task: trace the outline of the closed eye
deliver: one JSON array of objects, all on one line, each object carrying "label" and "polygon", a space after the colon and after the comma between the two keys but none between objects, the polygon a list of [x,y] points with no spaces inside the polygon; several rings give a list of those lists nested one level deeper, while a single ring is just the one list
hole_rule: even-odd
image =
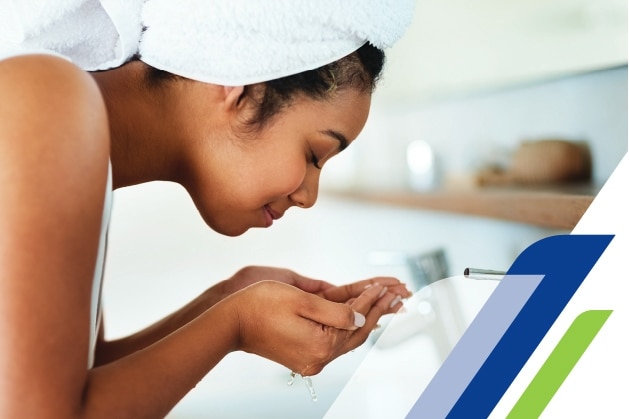
[{"label": "closed eye", "polygon": [[321,166],[320,165],[319,160],[315,153],[311,150],[310,154],[311,154],[310,160],[313,165],[318,169],[321,170]]},{"label": "closed eye", "polygon": [[[337,142],[338,142],[338,146],[334,150],[330,150],[325,156],[324,159],[327,159],[332,153],[337,152],[343,151],[347,147],[349,143],[346,137],[342,134],[334,130],[323,130],[319,132],[327,137],[331,138]],[[321,170],[322,166],[321,167],[320,160],[315,153],[311,147],[310,152],[310,161],[317,169]]]}]

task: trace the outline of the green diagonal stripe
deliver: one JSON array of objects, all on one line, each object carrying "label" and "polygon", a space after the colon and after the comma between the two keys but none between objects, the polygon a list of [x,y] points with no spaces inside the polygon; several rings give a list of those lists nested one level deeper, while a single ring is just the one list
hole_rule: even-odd
[{"label": "green diagonal stripe", "polygon": [[506,419],[527,419],[539,417],[566,378],[610,315],[613,310],[590,310],[582,313],[576,318],[538,372],[508,415]]}]

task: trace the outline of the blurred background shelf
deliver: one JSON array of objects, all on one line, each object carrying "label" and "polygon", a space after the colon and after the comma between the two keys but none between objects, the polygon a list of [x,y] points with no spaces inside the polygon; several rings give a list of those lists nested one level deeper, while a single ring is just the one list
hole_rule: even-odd
[{"label": "blurred background shelf", "polygon": [[347,190],[329,190],[328,194],[340,198],[378,204],[426,210],[441,211],[491,218],[529,224],[549,228],[565,229],[572,230],[594,199],[595,187],[579,185],[562,188],[535,188],[505,187],[441,190],[430,192]]}]

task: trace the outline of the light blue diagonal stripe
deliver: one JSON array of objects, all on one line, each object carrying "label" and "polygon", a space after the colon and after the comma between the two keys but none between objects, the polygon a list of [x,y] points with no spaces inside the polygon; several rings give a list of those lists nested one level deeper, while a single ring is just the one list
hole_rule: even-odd
[{"label": "light blue diagonal stripe", "polygon": [[450,354],[408,414],[406,418],[437,419],[445,418],[487,358],[491,352],[544,277],[543,275],[508,275],[503,278],[486,303],[479,312]]}]

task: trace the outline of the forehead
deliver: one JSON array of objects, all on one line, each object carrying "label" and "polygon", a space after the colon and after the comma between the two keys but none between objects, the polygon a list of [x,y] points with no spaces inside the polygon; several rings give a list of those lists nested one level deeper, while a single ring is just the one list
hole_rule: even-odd
[{"label": "forehead", "polygon": [[366,122],[369,112],[371,101],[371,94],[362,92],[352,89],[337,91],[329,97],[324,99],[300,98],[295,101],[287,113],[293,113],[294,117],[300,120],[300,123],[326,130],[333,130],[342,133],[347,139],[351,141],[360,133]]}]

